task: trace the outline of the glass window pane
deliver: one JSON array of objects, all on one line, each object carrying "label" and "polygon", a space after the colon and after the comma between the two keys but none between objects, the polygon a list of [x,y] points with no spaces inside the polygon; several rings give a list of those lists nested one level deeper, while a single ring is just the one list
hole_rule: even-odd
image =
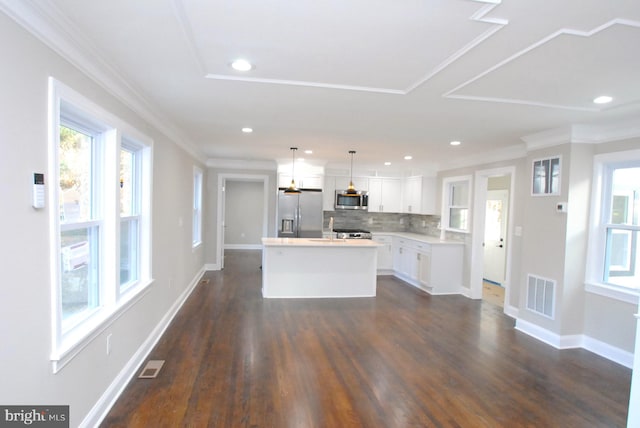
[{"label": "glass window pane", "polygon": [[127,286],[136,282],[139,278],[139,262],[138,258],[139,252],[139,222],[137,218],[121,221],[120,238],[120,279],[121,291],[127,288]]},{"label": "glass window pane", "polygon": [[633,168],[618,168],[613,171],[612,178],[612,199],[611,216],[610,223],[615,224],[640,225],[640,166]]},{"label": "glass window pane", "polygon": [[468,204],[468,197],[469,187],[467,182],[459,182],[451,184],[451,206],[461,206],[466,207]]},{"label": "glass window pane", "polygon": [[450,208],[450,214],[449,227],[454,229],[467,230],[468,226],[468,209],[464,208]]},{"label": "glass window pane", "polygon": [[93,218],[92,207],[92,137],[64,126],[60,126],[59,168],[60,170],[59,183],[61,194],[60,199],[60,214],[62,223],[68,223],[88,221]]},{"label": "glass window pane", "polygon": [[135,153],[128,150],[121,150],[120,163],[120,198],[121,216],[129,216],[138,214],[135,202],[136,187],[135,178]]},{"label": "glass window pane", "polygon": [[605,264],[604,281],[608,283],[627,287],[640,288],[640,276],[637,272],[640,254],[639,248],[638,231],[609,228],[607,231],[607,254]]},{"label": "glass window pane", "polygon": [[61,232],[61,286],[62,315],[63,321],[75,315],[99,306],[98,261],[99,257],[98,250],[98,227],[91,227]]}]

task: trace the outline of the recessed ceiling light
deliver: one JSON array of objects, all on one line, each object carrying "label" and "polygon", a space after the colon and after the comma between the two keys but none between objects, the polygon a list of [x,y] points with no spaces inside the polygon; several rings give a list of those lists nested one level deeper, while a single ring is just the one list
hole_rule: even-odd
[{"label": "recessed ceiling light", "polygon": [[451,140],[450,145],[455,146],[457,146],[461,144],[461,142],[459,141],[452,141]]},{"label": "recessed ceiling light", "polygon": [[411,155],[408,155],[404,156],[404,159],[407,160],[411,160],[412,158],[412,156]]},{"label": "recessed ceiling light", "polygon": [[303,153],[308,154],[313,154],[313,151],[311,150],[305,150],[305,152]]},{"label": "recessed ceiling light", "polygon": [[385,167],[386,166],[390,166],[391,164],[391,162],[384,162]]},{"label": "recessed ceiling light", "polygon": [[605,104],[610,102],[614,99],[612,97],[608,96],[599,96],[593,100],[594,103],[599,104]]},{"label": "recessed ceiling light", "polygon": [[245,133],[252,133],[253,131],[253,129],[249,127],[244,127],[243,129],[242,127],[242,132]]},{"label": "recessed ceiling light", "polygon": [[237,59],[232,62],[231,65],[232,68],[238,71],[248,71],[254,68],[252,64],[246,60],[242,59]]}]

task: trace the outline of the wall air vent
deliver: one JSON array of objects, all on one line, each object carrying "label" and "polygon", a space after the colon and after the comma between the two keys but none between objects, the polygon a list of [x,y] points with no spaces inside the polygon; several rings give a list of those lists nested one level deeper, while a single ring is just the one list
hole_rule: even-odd
[{"label": "wall air vent", "polygon": [[530,274],[527,277],[527,301],[526,305],[527,309],[554,320],[555,296],[556,281]]}]

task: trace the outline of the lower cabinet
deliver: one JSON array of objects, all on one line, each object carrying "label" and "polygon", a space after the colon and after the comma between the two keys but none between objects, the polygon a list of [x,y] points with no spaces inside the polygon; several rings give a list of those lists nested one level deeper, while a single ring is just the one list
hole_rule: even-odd
[{"label": "lower cabinet", "polygon": [[463,245],[458,243],[430,243],[403,238],[395,238],[393,244],[393,262],[394,274],[401,279],[431,294],[458,294],[462,291]]},{"label": "lower cabinet", "polygon": [[394,269],[393,262],[393,258],[392,237],[388,235],[374,235],[372,239],[383,246],[378,247],[377,262],[377,270],[378,274],[392,274]]}]

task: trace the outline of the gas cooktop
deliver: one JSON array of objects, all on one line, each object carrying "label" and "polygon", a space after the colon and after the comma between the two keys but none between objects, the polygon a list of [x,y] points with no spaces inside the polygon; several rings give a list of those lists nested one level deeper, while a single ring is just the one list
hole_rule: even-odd
[{"label": "gas cooktop", "polygon": [[334,232],[336,232],[336,237],[339,239],[372,239],[372,235],[370,231],[359,229],[333,229]]}]

